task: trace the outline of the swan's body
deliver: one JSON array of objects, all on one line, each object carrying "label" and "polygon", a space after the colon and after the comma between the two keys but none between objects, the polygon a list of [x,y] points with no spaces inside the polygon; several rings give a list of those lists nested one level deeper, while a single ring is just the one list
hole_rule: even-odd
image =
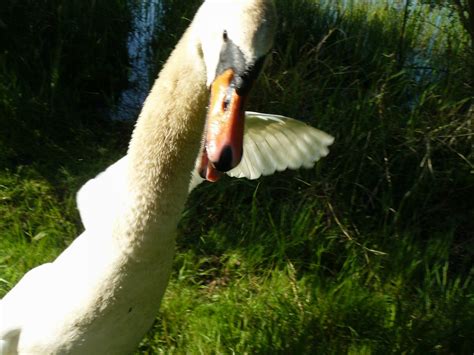
[{"label": "swan's body", "polygon": [[[118,354],[131,353],[152,323],[169,277],[174,248],[174,233],[187,193],[189,178],[200,144],[207,97],[205,70],[201,63],[186,58],[187,47],[178,46],[170,59],[180,64],[179,69],[188,71],[186,80],[177,80],[171,88],[168,83],[175,81],[177,67],[165,66],[145,105],[134,133],[130,146],[123,206],[109,230],[86,230],[53,263],[43,265],[29,272],[1,301],[1,329],[11,329],[1,335],[6,354],[47,354],[51,353],[86,354]],[[190,107],[177,106],[173,96],[177,93],[188,102]],[[167,108],[157,110],[153,97],[160,97],[162,102],[168,102]],[[187,117],[187,122],[170,122],[176,117]],[[152,132],[167,132],[164,135]],[[184,39],[188,41],[189,31]]]},{"label": "swan's body", "polygon": [[[144,105],[132,137],[127,156],[124,189],[121,193],[121,203],[112,223],[103,229],[87,229],[53,262],[31,270],[20,281],[0,302],[0,351],[3,355],[18,354],[127,354],[134,350],[153,321],[169,278],[175,240],[175,229],[187,196],[190,178],[200,147],[206,107],[209,101],[209,86],[225,73],[227,80],[214,92],[226,94],[226,107],[219,98],[212,100],[211,106],[222,107],[221,117],[239,118],[249,73],[271,48],[275,22],[274,7],[270,0],[207,0],[201,7],[191,25],[176,47],[161,73]],[[210,166],[234,167],[238,162],[239,143],[233,139],[216,143],[216,132],[212,131],[207,146]],[[237,61],[236,67],[227,66]],[[227,50],[232,45],[233,51]]]},{"label": "swan's body", "polygon": [[[314,166],[315,162],[329,153],[328,146],[333,143],[333,137],[302,122],[284,116],[251,112],[246,112],[246,120],[244,134],[244,147],[242,159],[238,166],[227,172],[228,176],[239,178],[256,179],[263,175],[270,175],[277,171],[282,171],[286,169],[310,168]],[[118,208],[123,203],[121,193],[124,189],[128,157],[124,156],[97,176],[82,186],[77,195],[77,206],[85,229],[96,229],[105,228],[112,223]],[[188,190],[191,191],[204,180],[194,168]]]}]

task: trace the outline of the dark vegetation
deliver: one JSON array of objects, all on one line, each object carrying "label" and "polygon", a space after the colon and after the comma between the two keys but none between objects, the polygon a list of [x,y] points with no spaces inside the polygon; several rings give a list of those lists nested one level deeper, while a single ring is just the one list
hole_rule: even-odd
[{"label": "dark vegetation", "polygon": [[[474,82],[473,37],[467,26],[473,18],[471,2],[448,1],[435,1],[428,5],[376,2],[323,5],[311,0],[277,1],[281,22],[274,51],[254,92],[249,109],[297,117],[335,136],[330,155],[310,171],[286,172],[254,182],[225,179],[217,184],[206,184],[192,194],[180,225],[174,273],[155,327],[139,348],[141,353],[383,353],[441,353],[470,354],[474,349],[474,290],[473,286],[474,234],[474,173],[473,158]],[[0,6],[0,290],[4,293],[32,266],[53,259],[80,230],[73,198],[78,186],[124,153],[132,124],[107,120],[107,110],[126,83],[127,67],[125,41],[130,21],[125,1],[4,1]],[[199,1],[165,0],[165,14],[155,43],[157,72],[192,18]]]},{"label": "dark vegetation", "polygon": [[[55,1],[15,1],[5,0],[0,7],[0,145],[2,153],[0,159],[3,165],[10,167],[35,164],[40,168],[54,169],[61,165],[67,165],[69,160],[81,157],[91,144],[101,136],[107,135],[106,106],[127,83],[127,54],[125,38],[129,30],[129,9],[124,1],[77,1],[73,2]],[[96,127],[101,132],[89,142]]]}]

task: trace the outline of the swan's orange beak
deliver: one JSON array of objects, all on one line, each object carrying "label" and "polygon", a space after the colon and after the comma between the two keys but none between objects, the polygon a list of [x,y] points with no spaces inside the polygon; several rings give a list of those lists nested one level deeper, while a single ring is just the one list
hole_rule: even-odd
[{"label": "swan's orange beak", "polygon": [[220,176],[219,172],[225,172],[232,169],[239,164],[243,153],[244,111],[245,96],[238,94],[232,83],[234,76],[234,71],[231,69],[227,69],[215,79],[211,86],[210,102],[205,131],[205,145],[200,168],[201,175],[210,181],[216,181]]}]

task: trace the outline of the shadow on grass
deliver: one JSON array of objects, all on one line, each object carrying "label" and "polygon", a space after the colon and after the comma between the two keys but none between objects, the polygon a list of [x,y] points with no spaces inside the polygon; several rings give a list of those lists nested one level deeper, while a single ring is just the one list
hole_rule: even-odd
[{"label": "shadow on grass", "polygon": [[[469,140],[472,134],[468,109],[472,103],[468,77],[463,75],[463,52],[453,53],[441,46],[431,53],[435,64],[437,57],[448,56],[460,66],[447,72],[443,67],[434,68],[438,76],[420,78],[410,62],[400,61],[415,53],[431,39],[420,36],[417,30],[422,24],[425,8],[413,15],[408,22],[404,37],[400,39],[401,19],[399,10],[387,6],[374,10],[362,5],[350,11],[332,10],[304,0],[279,3],[282,25],[277,37],[275,50],[260,81],[253,92],[249,108],[300,118],[334,135],[337,139],[329,154],[313,171],[287,172],[255,182],[229,180],[199,188],[191,197],[180,228],[178,248],[181,255],[175,264],[175,273],[190,272],[190,285],[198,285],[225,298],[213,287],[227,278],[263,277],[271,270],[285,270],[290,265],[294,266],[299,287],[321,291],[307,306],[308,315],[301,328],[285,328],[279,343],[269,341],[263,353],[298,349],[307,354],[315,350],[360,352],[369,351],[462,352],[473,346],[468,330],[472,324],[472,299],[469,295],[473,253],[473,203],[464,197],[474,194],[469,160],[472,155]],[[239,269],[233,272],[228,263],[235,258],[239,260]],[[454,39],[460,34],[455,31],[442,34]],[[265,330],[250,327],[245,330],[260,334]],[[283,315],[275,311],[274,327]],[[326,309],[317,306],[320,301],[332,305]],[[344,288],[351,279],[356,280],[352,288]],[[343,295],[339,299],[334,292],[340,289]],[[405,56],[399,55],[401,40]],[[447,282],[439,281],[443,272]],[[230,340],[229,349],[236,345]]]}]

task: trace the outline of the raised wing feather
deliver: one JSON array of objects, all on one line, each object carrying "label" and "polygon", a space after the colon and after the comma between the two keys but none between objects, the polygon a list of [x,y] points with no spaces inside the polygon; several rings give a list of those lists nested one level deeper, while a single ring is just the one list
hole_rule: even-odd
[{"label": "raised wing feather", "polygon": [[[241,163],[226,174],[234,177],[241,178],[256,179],[263,175],[270,175],[277,171],[288,169],[297,169],[301,167],[310,168],[322,157],[326,156],[329,152],[328,147],[334,141],[333,137],[302,122],[284,116],[251,112],[246,112],[246,119],[244,135],[244,152]],[[117,211],[121,198],[121,193],[125,188],[126,171],[129,157],[125,156],[82,186],[77,195],[77,206],[85,229],[109,227]],[[192,174],[189,192],[203,181],[195,169]]]},{"label": "raised wing feather", "polygon": [[329,153],[328,146],[333,143],[334,138],[326,133],[301,122],[284,116],[251,112],[246,112],[246,119],[244,135],[244,152],[241,163],[227,174],[233,177],[245,177],[249,179],[256,179],[262,175],[270,175],[277,171],[288,169],[297,169],[301,167],[310,168],[322,157],[324,157]]}]

